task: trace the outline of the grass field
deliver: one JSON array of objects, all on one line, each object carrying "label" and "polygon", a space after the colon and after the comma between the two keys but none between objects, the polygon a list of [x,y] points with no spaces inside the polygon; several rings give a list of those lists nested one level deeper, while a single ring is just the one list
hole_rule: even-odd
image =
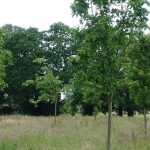
[{"label": "grass field", "polygon": [[[0,150],[105,150],[107,123],[107,118],[104,116],[98,116],[95,121],[94,117],[78,116],[74,117],[70,116],[60,116],[57,118],[57,122],[56,126],[53,117],[41,117],[19,116],[0,116]],[[143,129],[143,118],[141,117],[128,118],[126,117],[121,118],[119,117],[113,116],[112,143],[112,150],[150,150],[150,138],[145,139]],[[150,127],[148,124],[148,128]]]}]

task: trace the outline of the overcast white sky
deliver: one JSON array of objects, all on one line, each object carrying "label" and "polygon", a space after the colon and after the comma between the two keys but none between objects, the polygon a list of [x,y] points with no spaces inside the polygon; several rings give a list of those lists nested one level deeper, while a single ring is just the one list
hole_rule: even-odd
[{"label": "overcast white sky", "polygon": [[2,26],[5,24],[12,23],[10,24],[16,25],[27,28],[30,27],[30,26],[39,28],[41,30],[47,30],[52,23],[59,22],[59,21],[63,22],[68,25],[72,27],[75,26],[77,26],[79,22],[77,18],[73,17],[72,16],[71,10],[70,8],[70,4],[73,3],[73,0],[0,0],[0,26]]},{"label": "overcast white sky", "polygon": [[41,30],[45,30],[49,28],[49,27],[52,23],[61,21],[68,25],[73,27],[78,25],[78,19],[73,17],[71,12],[70,5],[73,1],[74,0],[0,0],[0,26],[2,26],[5,24],[12,23],[10,24],[16,25],[27,28],[30,27],[30,26],[39,28]]}]

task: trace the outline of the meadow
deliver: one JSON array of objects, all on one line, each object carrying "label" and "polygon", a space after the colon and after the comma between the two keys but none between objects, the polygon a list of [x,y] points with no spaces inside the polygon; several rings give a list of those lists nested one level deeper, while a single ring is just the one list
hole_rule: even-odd
[{"label": "meadow", "polygon": [[[0,116],[0,150],[105,150],[107,129],[107,116],[100,115],[95,119],[94,117],[84,116],[76,115],[78,116],[70,116],[64,115],[57,117],[57,121],[55,125],[54,117],[38,117],[15,115],[10,116]],[[143,116],[138,116],[129,118],[127,117],[121,117],[113,116],[112,137],[112,150],[150,150],[150,137],[144,138],[143,123]],[[150,127],[148,123],[148,128]]]}]

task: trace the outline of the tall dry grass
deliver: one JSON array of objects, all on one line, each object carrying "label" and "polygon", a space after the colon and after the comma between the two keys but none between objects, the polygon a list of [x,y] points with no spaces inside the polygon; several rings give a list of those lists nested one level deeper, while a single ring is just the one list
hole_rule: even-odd
[{"label": "tall dry grass", "polygon": [[[54,117],[42,117],[20,116],[0,116],[0,150],[105,150],[106,141],[107,125],[107,118],[101,115],[96,118],[96,121],[94,117],[83,116],[85,117],[79,116],[59,116],[57,119],[57,124],[55,124]],[[150,150],[150,138],[144,139],[143,123],[143,117],[137,117],[131,118],[125,117],[121,118],[119,117],[113,116],[112,137],[112,150]],[[148,124],[148,128],[150,127]]]}]

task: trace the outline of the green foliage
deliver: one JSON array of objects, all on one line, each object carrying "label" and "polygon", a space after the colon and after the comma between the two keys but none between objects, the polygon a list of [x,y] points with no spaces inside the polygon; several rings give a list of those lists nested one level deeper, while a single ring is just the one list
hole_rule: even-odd
[{"label": "green foliage", "polygon": [[150,35],[145,35],[147,36],[141,37],[137,40],[135,40],[135,44],[134,42],[130,47],[128,51],[128,63],[126,67],[128,80],[130,87],[131,96],[135,99],[138,104],[143,107],[149,109],[150,103],[150,53],[149,49],[150,45]]},{"label": "green foliage", "polygon": [[[51,104],[57,99],[57,95],[60,91],[60,87],[67,83],[71,75],[69,68],[67,64],[67,59],[70,55],[74,53],[74,49],[70,47],[72,46],[74,41],[73,36],[75,30],[67,26],[62,23],[58,23],[51,25],[49,30],[44,32],[39,32],[37,28],[32,28],[26,29],[15,26],[8,24],[2,27],[3,35],[4,42],[3,47],[8,50],[12,53],[12,65],[6,68],[6,81],[9,86],[7,87],[5,91],[7,94],[7,101],[14,105],[18,105],[22,107],[22,112],[31,107],[30,102],[35,104],[41,101],[47,101],[49,100]],[[61,79],[61,82],[57,79]],[[51,80],[48,82],[46,81]]]},{"label": "green foliage", "polygon": [[60,82],[61,84],[60,80],[53,75],[52,71],[51,71],[46,67],[42,67],[41,70],[42,71],[44,75],[42,76],[37,76],[36,81],[36,87],[39,92],[40,96],[39,94],[38,101],[46,100],[47,101],[51,101],[51,103],[53,103],[57,100],[57,96],[60,91]]},{"label": "green foliage", "polygon": [[24,86],[28,88],[32,86],[34,86],[35,87],[37,92],[38,92],[37,98],[34,97],[34,96],[30,98],[30,103],[35,104],[33,105],[37,106],[39,102],[43,101],[53,103],[57,100],[58,96],[58,94],[60,91],[60,83],[61,83],[59,79],[53,75],[53,72],[46,66],[45,62],[42,58],[38,58],[33,62],[37,65],[40,65],[38,72],[35,77],[35,80],[27,80],[27,81],[23,83],[23,87]]},{"label": "green foliage", "polygon": [[100,94],[106,94],[109,102],[110,101],[115,98],[118,88],[122,86],[123,80],[123,65],[124,61],[125,51],[129,44],[131,39],[134,35],[137,30],[143,28],[143,29],[147,27],[147,19],[148,11],[143,7],[145,3],[140,1],[136,2],[132,1],[108,1],[106,0],[102,1],[92,0],[88,1],[86,0],[82,1],[78,0],[75,0],[72,6],[72,8],[74,15],[80,16],[82,22],[84,27],[81,32],[82,34],[83,40],[80,44],[78,50],[77,56],[74,58],[79,58],[78,61],[71,61],[76,62],[75,66],[77,70],[82,70],[86,75],[86,77],[83,86],[84,91],[83,94],[86,99],[92,99],[92,95],[95,95],[100,101]]},{"label": "green foliage", "polygon": [[0,33],[0,90],[4,88],[5,86],[4,80],[5,74],[5,67],[3,63],[3,55],[1,54],[2,52],[1,53],[2,49],[2,43],[3,45],[2,41],[3,43],[2,37],[1,30]]},{"label": "green foliage", "polygon": [[9,96],[8,99],[15,104],[18,104],[23,106],[28,100],[29,102],[30,97],[34,95],[36,96],[36,91],[35,87],[30,88],[26,88],[21,85],[28,80],[34,80],[37,69],[36,66],[33,62],[37,57],[41,57],[43,54],[40,47],[41,39],[41,33],[36,28],[22,29],[22,28],[10,25],[5,25],[7,26],[2,27],[3,31],[3,35],[5,40],[4,43],[4,48],[8,50],[12,53],[12,63],[14,64],[6,68],[6,81],[8,85],[7,92]]},{"label": "green foliage", "polygon": [[75,53],[73,46],[74,44],[73,34],[75,30],[64,24],[60,22],[56,23],[55,23],[50,26],[49,30],[44,32],[43,39],[44,40],[43,49],[46,50],[46,57],[45,57],[49,66],[53,71],[55,75],[59,77],[63,83],[61,84],[63,85],[68,82],[70,77],[70,73],[69,68],[67,64],[67,58]]},{"label": "green foliage", "polygon": [[4,43],[8,40],[10,39],[13,34],[16,34],[16,32],[22,31],[26,30],[22,28],[21,27],[10,24],[6,24],[3,26],[2,26],[1,30],[2,28],[3,38],[5,42]]},{"label": "green foliage", "polygon": [[5,67],[2,60],[1,59],[1,58],[2,57],[0,53],[0,90],[4,89],[6,85],[4,81],[5,75]]},{"label": "green foliage", "polygon": [[6,71],[6,66],[10,64],[11,62],[11,53],[10,52],[3,49],[3,42],[2,33],[0,29],[0,90],[3,90],[6,86],[7,85],[5,81],[6,74],[5,69]]}]

